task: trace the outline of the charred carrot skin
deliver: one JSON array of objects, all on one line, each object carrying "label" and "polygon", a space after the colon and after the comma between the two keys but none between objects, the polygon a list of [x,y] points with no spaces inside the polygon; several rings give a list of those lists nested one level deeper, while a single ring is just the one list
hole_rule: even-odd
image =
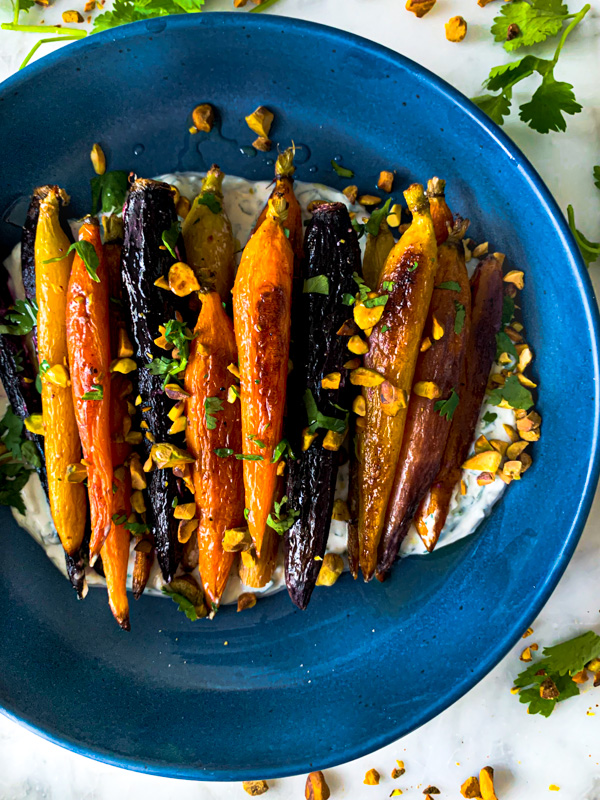
[{"label": "charred carrot skin", "polygon": [[[340,419],[342,431],[344,427],[344,412],[338,408],[349,409],[354,391],[349,379],[349,372],[343,365],[352,357],[347,348],[348,338],[338,335],[338,331],[348,317],[348,306],[344,304],[344,296],[357,291],[353,275],[361,271],[360,246],[345,205],[338,203],[327,203],[316,208],[307,228],[305,243],[306,257],[303,264],[303,276],[306,281],[321,275],[328,279],[328,293],[303,293],[298,311],[303,326],[298,331],[294,364],[296,375],[294,396],[290,396],[288,422],[296,458],[289,461],[287,491],[289,506],[299,513],[293,525],[284,535],[286,582],[290,597],[296,606],[302,609],[307,607],[318,576],[329,533],[339,462],[339,452],[323,447],[326,430],[315,431],[317,437],[306,451],[302,446],[302,429],[310,424],[302,398],[308,390],[319,411],[326,416]],[[322,381],[332,373],[339,376],[338,388],[323,388]]]},{"label": "charred carrot skin", "polygon": [[[404,194],[413,217],[412,224],[388,256],[379,285],[380,294],[389,294],[383,315],[369,338],[369,350],[364,359],[365,366],[382,374],[400,396],[409,397],[421,338],[432,295],[437,264],[437,247],[428,202],[420,185],[414,183]],[[363,389],[366,405],[365,425],[359,458],[359,560],[364,579],[368,582],[375,574],[378,546],[402,441],[406,417],[406,407],[400,408],[394,416],[386,415],[379,387]]]},{"label": "charred carrot skin", "polygon": [[79,230],[79,241],[91,244],[98,256],[97,281],[90,275],[82,258],[77,253],[74,258],[67,293],[67,338],[71,383],[76,419],[88,472],[88,492],[91,519],[90,564],[95,561],[110,530],[113,498],[113,470],[111,452],[110,407],[110,364],[109,283],[98,221],[87,219]]},{"label": "charred carrot skin", "polygon": [[445,523],[453,491],[461,476],[461,467],[467,456],[470,448],[496,350],[496,336],[501,326],[503,298],[502,265],[496,256],[491,255],[480,262],[471,281],[471,324],[464,364],[464,384],[461,388],[459,404],[454,415],[440,468],[429,493],[422,502],[415,519],[416,528],[429,551],[433,550]]},{"label": "charred carrot skin", "polygon": [[[66,467],[81,460],[81,447],[70,386],[57,385],[42,377],[42,403],[45,433],[45,451],[51,512],[58,534],[67,553],[73,557],[83,541],[86,517],[86,494],[84,485],[65,481]],[[49,187],[46,196],[41,198],[35,242],[36,295],[38,304],[38,356],[40,364],[46,362],[51,366],[64,367],[68,359],[66,320],[67,291],[73,256],[67,254],[70,244],[59,223],[60,190],[56,187]],[[50,259],[61,258],[57,262]]]},{"label": "charred carrot skin", "polygon": [[[227,366],[237,363],[237,352],[233,327],[223,308],[220,295],[215,292],[201,295],[202,306],[194,332],[195,336],[190,349],[190,358],[185,377],[185,387],[190,396],[186,401],[187,413],[186,439],[188,452],[195,458],[193,476],[198,521],[199,570],[208,606],[214,607],[219,605],[236,554],[223,551],[222,543],[224,533],[228,529],[244,525],[244,495],[242,462],[233,455],[242,453],[241,411],[239,399],[232,403],[227,401],[228,389],[237,383]],[[221,410],[210,412],[210,401],[215,398],[221,399]],[[229,455],[223,454],[224,449],[230,451]]]},{"label": "charred carrot skin", "polygon": [[[301,275],[301,266],[303,255],[303,245],[304,233],[300,206],[293,189],[295,167],[293,163],[296,148],[290,147],[280,154],[275,164],[275,186],[271,195],[271,199],[276,196],[283,197],[288,205],[285,226],[289,232],[289,239],[294,255],[294,277],[300,281]],[[267,203],[260,214],[255,227],[255,232],[266,219],[269,205]]]},{"label": "charred carrot skin", "polygon": [[[277,463],[271,463],[274,450],[282,438],[290,339],[293,251],[284,231],[286,203],[283,197],[277,196],[270,201],[270,208],[266,218],[247,244],[239,267],[233,292],[234,326],[240,368],[243,453],[252,456],[258,460],[243,460],[243,469],[246,506],[249,510],[248,525],[259,557],[275,494]],[[255,439],[260,440],[265,447],[259,446]]]},{"label": "charred carrot skin", "polygon": [[[437,473],[442,460],[452,421],[435,409],[439,400],[449,399],[453,392],[457,392],[470,328],[471,295],[462,242],[463,228],[459,228],[438,250],[438,267],[432,299],[425,327],[425,346],[430,345],[418,357],[413,386],[425,382],[432,382],[437,388],[437,397],[429,398],[418,395],[413,391],[410,398],[402,445],[379,547],[377,577],[381,579],[392,566],[420,501],[429,488]],[[435,323],[442,326],[444,332],[441,338],[435,339],[431,332]]]},{"label": "charred carrot skin", "polygon": [[437,244],[440,245],[447,240],[449,233],[453,225],[453,215],[445,200],[445,191],[446,181],[439,178],[435,177],[428,181],[427,194],[430,206],[430,211],[435,231]]}]

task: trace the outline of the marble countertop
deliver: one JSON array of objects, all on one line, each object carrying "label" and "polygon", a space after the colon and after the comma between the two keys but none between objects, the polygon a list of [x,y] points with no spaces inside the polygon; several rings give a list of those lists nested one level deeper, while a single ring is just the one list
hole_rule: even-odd
[{"label": "marble countertop", "polygon": [[[325,773],[334,799],[371,800],[387,797],[397,787],[409,798],[423,797],[423,788],[432,784],[441,789],[441,797],[460,798],[460,783],[488,763],[495,768],[498,800],[541,800],[550,796],[569,800],[600,800],[600,689],[590,689],[559,707],[549,719],[529,715],[510,690],[514,676],[520,671],[519,654],[525,644],[518,644],[490,675],[451,708],[414,733],[380,751]],[[277,13],[337,26],[379,42],[423,64],[469,96],[476,94],[490,67],[508,60],[500,45],[493,43],[488,29],[501,4],[497,1],[482,9],[472,0],[443,0],[421,21],[406,11],[401,0],[282,0],[275,7]],[[49,800],[113,800],[143,796],[150,800],[176,797],[180,800],[230,800],[247,797],[240,784],[213,784],[171,780],[128,772],[83,758],[47,742],[0,715],[0,800],[40,799]],[[573,84],[584,112],[569,118],[566,134],[538,135],[512,116],[504,128],[531,160],[564,210],[570,202],[576,207],[578,225],[592,240],[600,239],[600,193],[594,189],[591,168],[600,162],[600,7],[597,3],[569,39],[556,76]],[[591,628],[600,631],[600,499],[598,495],[580,544],[562,580],[538,619],[533,622],[534,634],[526,643],[537,642],[543,647]],[[37,35],[0,31],[0,81],[15,71],[37,39]],[[303,798],[305,776],[270,782],[269,800]],[[444,23],[455,14],[462,14],[470,25],[466,39],[458,45],[445,41]],[[30,22],[44,18],[47,24],[59,23],[61,11],[82,5],[59,0],[49,9],[32,9]],[[383,776],[379,787],[362,785],[366,770],[375,767]],[[406,774],[394,781],[389,777],[397,758],[405,762]],[[233,0],[206,0],[210,10],[229,10]],[[9,0],[0,0],[0,18],[8,20],[11,14]],[[600,286],[600,267],[591,268],[596,290]],[[43,127],[43,97],[37,124]],[[443,677],[443,653],[439,653],[440,673]]]}]

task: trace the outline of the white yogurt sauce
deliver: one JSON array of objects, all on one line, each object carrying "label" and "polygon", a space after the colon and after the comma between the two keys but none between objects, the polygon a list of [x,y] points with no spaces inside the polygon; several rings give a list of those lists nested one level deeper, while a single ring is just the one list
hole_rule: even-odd
[{"label": "white yogurt sauce", "polygon": [[[462,476],[466,484],[466,493],[461,496],[458,485],[453,495],[447,520],[438,540],[437,548],[443,547],[472,534],[489,513],[507,487],[498,477],[491,485],[478,486],[476,472],[465,471]],[[242,247],[248,239],[254,224],[272,189],[272,181],[251,182],[239,177],[225,175],[223,183],[224,205],[231,221],[234,235]],[[54,565],[66,576],[64,553],[53,524],[47,500],[37,475],[33,474],[22,493],[27,512],[25,516],[12,509],[15,519],[42,546]],[[295,192],[303,212],[303,220],[312,217],[306,210],[311,201],[319,199],[343,203],[361,219],[367,215],[363,207],[351,205],[342,193],[320,184],[299,182],[295,182]],[[475,438],[484,433],[487,438],[505,439],[506,435],[502,427],[503,423],[515,425],[514,411],[484,404],[476,430]],[[269,584],[262,589],[246,588],[233,569],[223,597],[223,604],[236,602],[239,594],[245,591],[268,594],[278,591],[285,586],[283,555],[280,547],[278,563]],[[199,192],[204,174],[188,172],[161,175],[157,179],[172,184],[191,202]],[[326,551],[345,555],[347,551],[347,523],[332,520]],[[24,293],[20,267],[20,245],[16,245],[11,254],[5,261],[17,297],[24,298]],[[400,556],[426,555],[427,551],[413,524],[401,546]],[[348,499],[348,465],[339,470],[335,499]],[[161,595],[162,577],[155,561],[146,589],[147,593]],[[85,574],[89,585],[105,585],[105,580],[89,567]],[[128,572],[128,587],[130,588],[134,560],[132,539],[131,554]],[[483,417],[488,410],[498,415],[492,423],[483,422]],[[7,398],[0,398],[0,414],[4,413]],[[468,266],[471,273],[477,262],[472,261]],[[360,244],[364,249],[364,238]]]}]

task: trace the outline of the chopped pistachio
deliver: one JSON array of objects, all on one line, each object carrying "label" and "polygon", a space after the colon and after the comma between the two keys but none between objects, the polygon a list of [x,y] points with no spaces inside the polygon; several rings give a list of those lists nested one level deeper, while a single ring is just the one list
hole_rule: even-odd
[{"label": "chopped pistachio", "polygon": [[332,513],[332,519],[338,521],[342,521],[346,522],[350,520],[350,513],[346,501],[337,498],[334,502]]},{"label": "chopped pistachio", "polygon": [[429,381],[419,381],[413,385],[413,392],[418,396],[429,399],[435,399],[441,397],[441,391],[439,387],[435,382]]},{"label": "chopped pistachio", "polygon": [[351,204],[355,204],[358,196],[358,187],[354,185],[350,185],[343,189],[343,193],[347,198]]},{"label": "chopped pistachio", "polygon": [[187,543],[193,534],[197,529],[199,525],[199,520],[195,518],[187,520],[181,519],[178,526],[178,541],[183,544]]},{"label": "chopped pistachio", "polygon": [[379,176],[377,185],[379,189],[389,194],[392,190],[394,177],[394,173],[390,171],[386,170],[382,170]]},{"label": "chopped pistachio", "polygon": [[347,347],[350,352],[356,355],[363,355],[368,352],[369,347],[367,343],[360,336],[355,334],[356,335],[351,336],[348,342]]},{"label": "chopped pistachio", "polygon": [[137,369],[137,364],[133,359],[129,358],[119,358],[111,362],[110,367],[110,372],[117,372],[123,374],[129,374]]},{"label": "chopped pistachio", "polygon": [[365,367],[360,367],[350,372],[350,382],[354,385],[372,387],[382,384],[385,379],[384,376],[379,373],[375,370]]},{"label": "chopped pistachio", "polygon": [[[462,16],[458,15],[451,18],[445,25],[445,34],[448,41],[456,43],[461,42],[465,37],[467,33],[467,22]],[[473,256],[478,257],[474,249]]]},{"label": "chopped pistachio", "polygon": [[334,390],[339,389],[341,380],[341,372],[334,372],[328,374],[323,377],[321,381],[321,385],[323,389]]},{"label": "chopped pistachio", "polygon": [[250,550],[252,546],[252,539],[248,527],[239,527],[226,530],[223,536],[222,547],[225,552],[246,552]]},{"label": "chopped pistachio", "polygon": [[434,340],[438,340],[442,338],[444,334],[444,328],[438,321],[434,314],[432,325],[432,335]]},{"label": "chopped pistachio", "polygon": [[176,262],[169,268],[168,281],[169,288],[177,297],[183,297],[187,296],[193,292],[197,292],[200,288],[198,281],[194,272],[190,266],[182,262]]},{"label": "chopped pistachio", "polygon": [[366,413],[366,402],[364,397],[362,394],[356,396],[353,401],[352,405],[352,409],[354,413],[362,417],[364,417]]},{"label": "chopped pistachio", "polygon": [[34,413],[25,418],[24,421],[25,428],[31,433],[41,436],[45,436],[43,417],[42,413]]},{"label": "chopped pistachio", "polygon": [[194,126],[198,131],[207,132],[211,132],[214,122],[214,109],[208,102],[195,107],[192,112],[192,119]]},{"label": "chopped pistachio", "polygon": [[181,503],[176,506],[174,510],[174,518],[181,520],[191,520],[194,516],[196,509],[195,503]]},{"label": "chopped pistachio", "polygon": [[524,287],[524,272],[517,270],[512,270],[507,273],[503,278],[504,282],[511,283],[515,285],[521,291]]},{"label": "chopped pistachio", "polygon": [[249,128],[260,137],[267,139],[269,138],[269,133],[274,119],[274,115],[270,110],[263,106],[259,106],[254,112],[245,118],[245,120]]},{"label": "chopped pistachio", "polygon": [[252,608],[256,605],[257,601],[256,594],[249,592],[245,592],[238,595],[237,608],[237,612],[239,612]]},{"label": "chopped pistachio", "polygon": [[[103,175],[106,170],[106,160],[105,155],[101,147],[98,143],[94,143],[90,153],[90,157],[94,170],[97,175]],[[67,23],[70,22],[83,22],[83,17],[76,11],[67,11],[63,13],[63,21]],[[75,15],[75,19],[65,19],[65,15]]]},{"label": "chopped pistachio", "polygon": [[481,452],[473,456],[465,461],[461,468],[472,470],[485,471],[495,473],[499,468],[502,458],[501,454],[494,450]]},{"label": "chopped pistachio", "polygon": [[69,483],[81,483],[86,479],[88,474],[87,470],[87,466],[80,462],[76,463],[70,464],[67,467],[65,475],[65,480]]},{"label": "chopped pistachio", "polygon": [[332,451],[337,451],[341,446],[345,437],[345,433],[339,433],[334,431],[328,430],[323,440],[322,444],[323,448]]}]

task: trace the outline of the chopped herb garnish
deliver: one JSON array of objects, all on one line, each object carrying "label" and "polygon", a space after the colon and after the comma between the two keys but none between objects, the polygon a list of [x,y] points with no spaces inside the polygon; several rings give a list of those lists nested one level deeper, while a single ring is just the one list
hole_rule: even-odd
[{"label": "chopped herb garnish", "polygon": [[488,424],[490,424],[494,422],[497,418],[497,413],[491,412],[486,412],[483,417],[483,421]]},{"label": "chopped herb garnish", "polygon": [[274,501],[274,512],[270,513],[267,519],[267,524],[272,528],[280,535],[282,535],[293,526],[295,520],[301,513],[292,509],[284,510],[284,506],[288,503],[288,498],[285,494],[280,502]]},{"label": "chopped herb garnish", "polygon": [[172,223],[170,228],[162,232],[161,238],[164,245],[174,259],[178,260],[178,256],[176,252],[176,246],[181,230],[180,224],[178,220]]},{"label": "chopped herb garnish", "polygon": [[408,271],[411,272],[415,271],[418,267],[418,261],[415,261],[412,266],[410,266],[408,267]]},{"label": "chopped herb garnish", "polygon": [[318,275],[313,277],[306,279],[303,286],[303,293],[308,293],[329,295],[329,283],[327,275]]},{"label": "chopped herb garnish", "polygon": [[579,694],[579,685],[573,680],[573,676],[582,671],[589,662],[600,657],[600,637],[590,630],[564,642],[543,649],[543,658],[532,663],[518,675],[513,684],[519,689],[519,702],[528,705],[528,714],[540,714],[545,717],[550,716],[557,703]]},{"label": "chopped herb garnish", "polygon": [[383,206],[372,211],[369,218],[365,224],[364,222],[364,232],[374,237],[378,235],[380,230],[381,224],[388,215],[391,201],[391,198],[388,198]]},{"label": "chopped herb garnish", "polygon": [[244,519],[247,521],[249,517],[250,511],[248,508],[244,508]]},{"label": "chopped herb garnish", "polygon": [[347,178],[351,178],[354,176],[354,172],[351,170],[343,167],[334,160],[332,158],[331,163],[333,169],[339,177]]},{"label": "chopped herb garnish", "polygon": [[253,434],[248,434],[247,437],[250,441],[254,443],[259,447],[263,449],[266,448],[266,444],[255,435]]},{"label": "chopped herb garnish", "polygon": [[162,586],[162,593],[171,598],[178,606],[178,610],[183,612],[189,620],[194,621],[200,618],[194,605],[189,599],[178,593],[171,591],[166,587]]},{"label": "chopped herb garnish", "polygon": [[256,385],[260,384],[261,380],[259,379],[255,379],[254,382]]},{"label": "chopped herb garnish", "polygon": [[384,333],[390,329],[390,326],[386,325],[388,324],[383,324],[381,328],[381,332]]},{"label": "chopped herb garnish", "polygon": [[213,214],[217,215],[221,212],[222,208],[221,204],[215,194],[211,192],[203,192],[197,197],[195,202],[199,205],[206,205]]},{"label": "chopped herb garnish", "polygon": [[30,467],[37,468],[41,467],[41,461],[35,444],[23,437],[24,422],[8,407],[0,423],[0,440],[8,450],[0,456],[0,505],[15,507],[23,516],[26,512],[21,492],[28,480],[31,472]]},{"label": "chopped herb garnish", "polygon": [[502,320],[502,325],[505,326],[510,324],[513,318],[515,309],[515,303],[514,299],[507,295],[504,295],[503,301]]},{"label": "chopped herb garnish", "polygon": [[507,378],[503,386],[500,386],[490,392],[488,400],[491,405],[499,406],[503,400],[513,409],[518,409],[527,410],[533,406],[533,401],[531,393],[528,389],[521,385],[516,375],[512,375]]},{"label": "chopped herb garnish", "polygon": [[384,294],[372,298],[368,298],[364,300],[364,307],[371,308],[381,306],[385,306],[389,298],[389,294]]},{"label": "chopped herb garnish", "polygon": [[503,331],[499,331],[496,335],[496,361],[504,352],[517,359],[518,356],[515,345],[508,335]]},{"label": "chopped herb garnish", "polygon": [[103,399],[103,386],[101,385],[92,384],[92,390],[85,392],[82,396],[82,400],[99,400]]},{"label": "chopped herb garnish", "polygon": [[116,525],[123,525],[126,521],[127,523],[127,516],[126,514],[117,512],[118,513],[113,514],[111,518],[113,523]]},{"label": "chopped herb garnish", "polygon": [[351,306],[354,305],[355,301],[355,296],[349,293],[344,293],[342,299],[342,303],[347,306]]},{"label": "chopped herb garnish", "polygon": [[456,314],[454,324],[454,331],[457,335],[461,333],[463,329],[465,320],[466,311],[464,305],[456,301],[455,302],[455,306]]},{"label": "chopped herb garnish", "polygon": [[49,259],[43,262],[45,264],[61,261],[69,255],[72,251],[76,252],[83,262],[87,272],[94,282],[101,282],[97,275],[97,269],[99,265],[99,259],[93,244],[87,241],[81,240],[71,244],[68,250],[64,255]]},{"label": "chopped herb garnish", "polygon": [[217,421],[214,415],[215,414],[223,410],[223,400],[217,397],[209,397],[204,399],[206,426],[208,430],[214,430],[217,425]]},{"label": "chopped herb garnish", "polygon": [[238,460],[255,461],[264,461],[264,456],[257,454],[247,454],[241,453],[243,454],[235,454],[235,458]]},{"label": "chopped herb garnish", "polygon": [[287,450],[288,457],[293,460],[296,460],[292,449],[287,439],[282,439],[275,447],[271,461],[271,463],[276,463]]},{"label": "chopped herb garnish", "polygon": [[444,417],[449,421],[451,420],[459,404],[459,396],[455,389],[452,390],[449,398],[437,401],[434,405],[434,410],[438,412],[440,416]]},{"label": "chopped herb garnish", "polygon": [[132,522],[126,521],[123,527],[135,536],[140,536],[145,533],[149,532],[149,526],[145,523]]},{"label": "chopped herb garnish", "polygon": [[356,272],[352,276],[358,287],[360,296],[360,300],[363,304],[371,290],[364,281],[362,277]]},{"label": "chopped herb garnish", "polygon": [[217,448],[213,450],[217,456],[221,458],[226,458],[234,454],[234,450],[230,448]]},{"label": "chopped herb garnish", "polygon": [[109,171],[102,175],[98,175],[90,180],[92,200],[92,214],[95,215],[101,212],[105,214],[109,214],[113,212],[121,213],[122,209],[124,205],[129,187],[128,173],[124,171]]},{"label": "chopped herb garnish", "polygon": [[313,433],[319,428],[333,431],[339,433],[345,433],[348,423],[349,414],[345,411],[345,418],[341,419],[324,415],[319,412],[313,395],[311,389],[306,389],[303,397],[307,413],[310,432]]},{"label": "chopped herb garnish", "polygon": [[37,315],[38,309],[35,301],[23,300],[16,300],[13,305],[6,314],[0,328],[0,334],[23,335],[30,333],[37,323]]},{"label": "chopped herb garnish", "polygon": [[459,283],[455,281],[447,281],[439,284],[434,287],[437,289],[444,289],[458,292],[462,291]]},{"label": "chopped herb garnish", "polygon": [[383,281],[382,286],[384,292],[391,292],[395,287],[395,282],[385,280],[387,281]]}]

